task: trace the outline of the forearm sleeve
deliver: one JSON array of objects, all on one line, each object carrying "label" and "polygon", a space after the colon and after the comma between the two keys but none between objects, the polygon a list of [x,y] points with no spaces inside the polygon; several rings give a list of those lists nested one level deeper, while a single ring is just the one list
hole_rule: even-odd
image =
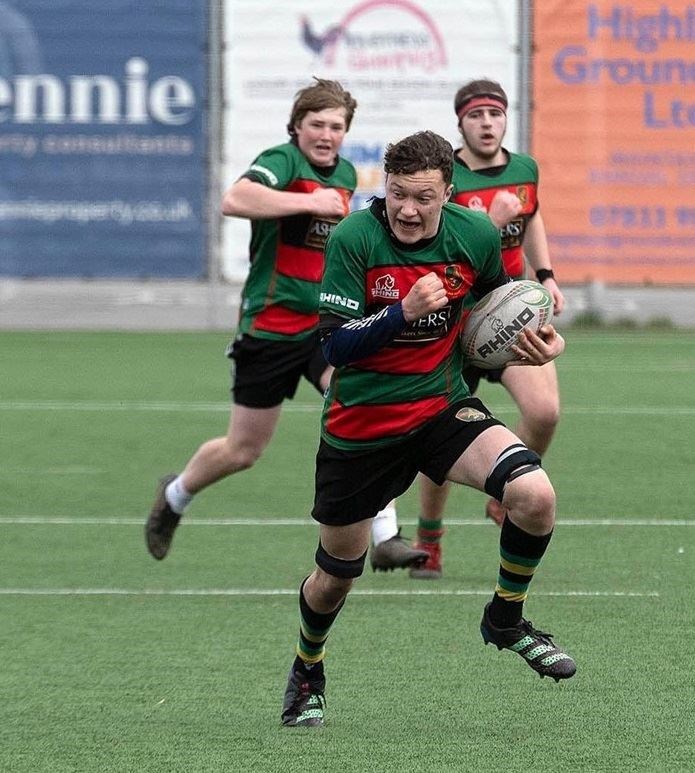
[{"label": "forearm sleeve", "polygon": [[404,317],[401,302],[388,306],[371,316],[345,322],[334,316],[322,317],[320,329],[322,349],[327,362],[335,367],[346,365],[369,356],[381,349],[405,329],[407,324]]}]

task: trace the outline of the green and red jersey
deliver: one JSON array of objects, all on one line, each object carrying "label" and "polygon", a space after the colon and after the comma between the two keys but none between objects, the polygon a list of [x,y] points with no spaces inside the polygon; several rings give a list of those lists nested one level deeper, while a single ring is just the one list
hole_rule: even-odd
[{"label": "green and red jersey", "polygon": [[473,287],[494,283],[503,275],[499,232],[485,215],[446,203],[436,237],[410,246],[395,241],[388,228],[383,199],[377,199],[370,208],[352,213],[335,228],[326,248],[326,270],[321,288],[320,313],[325,320],[335,316],[356,321],[350,325],[370,324],[368,318],[390,305],[402,301],[419,278],[432,271],[440,276],[450,298],[447,306],[407,325],[400,334],[375,353],[335,369],[325,403],[322,421],[322,436],[327,443],[344,450],[375,448],[390,444],[418,430],[424,423],[470,393],[461,375],[463,356],[458,341],[463,315],[463,300]]},{"label": "green and red jersey", "polygon": [[453,175],[453,193],[450,201],[474,210],[488,212],[492,201],[497,192],[505,190],[517,195],[523,206],[521,212],[509,223],[500,229],[503,262],[508,275],[513,279],[522,279],[525,273],[525,265],[522,245],[528,222],[538,209],[538,168],[534,159],[527,155],[506,152],[508,161],[502,165],[472,171],[456,154]]},{"label": "green and red jersey", "polygon": [[[318,321],[318,304],[320,284],[324,268],[324,254],[326,239],[339,220],[306,214],[299,214],[281,218],[251,220],[250,269],[242,293],[238,331],[255,337],[277,341],[302,339],[317,329]],[[349,161],[338,157],[335,167],[323,168],[313,166],[295,144],[290,142],[263,151],[242,176],[277,190],[291,192],[310,193],[317,188],[335,188],[343,195],[347,204],[356,187],[356,171]]]}]

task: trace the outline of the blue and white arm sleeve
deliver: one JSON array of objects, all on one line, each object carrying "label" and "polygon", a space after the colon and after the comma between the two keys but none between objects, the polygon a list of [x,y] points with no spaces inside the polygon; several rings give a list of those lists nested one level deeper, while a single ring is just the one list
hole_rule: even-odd
[{"label": "blue and white arm sleeve", "polygon": [[404,317],[401,303],[397,303],[384,308],[374,315],[341,323],[339,318],[333,317],[322,318],[321,329],[321,342],[324,355],[328,363],[335,367],[346,365],[374,354],[395,338],[407,325]]}]

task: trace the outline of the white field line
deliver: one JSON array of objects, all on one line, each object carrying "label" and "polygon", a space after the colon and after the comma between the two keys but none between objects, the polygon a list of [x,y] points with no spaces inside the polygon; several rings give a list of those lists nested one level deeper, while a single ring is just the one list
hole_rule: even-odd
[{"label": "white field line", "polygon": [[[25,516],[0,516],[0,525],[70,525],[125,526],[144,526],[144,518],[110,518],[29,515]],[[558,520],[556,525],[563,528],[574,527],[695,527],[695,519],[653,519],[649,518],[635,519],[622,519],[597,518],[587,519]],[[185,520],[186,529],[190,526],[208,527],[233,526],[268,527],[286,526],[291,527],[317,527],[317,523],[312,519],[288,518],[227,518],[211,519],[190,517]],[[492,528],[496,525],[484,518],[470,519],[447,519],[445,524],[449,527],[477,527]],[[399,519],[399,523],[408,526],[418,525],[417,519]]]},{"label": "white field line", "polygon": [[[62,411],[85,412],[150,412],[197,413],[201,412],[228,413],[230,409],[230,403],[181,402],[119,401],[115,402],[81,401],[77,402],[65,401],[0,401],[0,411]],[[571,415],[614,415],[665,416],[695,415],[695,406],[668,406],[652,405],[604,406],[563,406],[563,413]],[[283,407],[283,411],[294,413],[318,413],[322,408],[321,403],[295,403],[288,400]],[[507,413],[517,411],[514,406],[494,408],[494,413]]]},{"label": "white field line", "polygon": [[[212,597],[219,596],[240,597],[297,596],[297,588],[280,588],[258,589],[254,588],[202,589],[170,589],[78,588],[0,588],[0,596],[135,596]],[[367,596],[372,597],[411,597],[418,596],[457,597],[466,596],[485,597],[490,595],[490,588],[477,590],[437,589],[382,590],[378,589],[355,589],[350,592],[351,597]],[[533,596],[593,598],[659,598],[659,593],[654,591],[638,592],[604,591],[578,591],[552,592],[534,591]]]},{"label": "white field line", "polygon": [[[0,588],[0,596],[142,596],[203,597],[224,596],[235,597],[296,596],[296,589],[248,589],[240,588],[218,589],[175,589],[169,590],[149,589],[97,588]],[[0,517],[0,524],[51,525],[93,525],[142,526],[142,519],[122,519],[69,518],[33,516],[21,517]],[[421,589],[404,590],[354,589],[350,596],[436,596],[441,597],[488,596],[491,590]],[[187,525],[211,526],[316,526],[312,520],[288,519],[223,519],[217,520],[199,519],[190,521]],[[609,598],[659,598],[658,592],[584,591],[549,592],[535,591],[533,595],[550,597]],[[564,522],[563,526],[655,526],[694,526],[695,521],[679,520],[660,521],[652,519],[627,521],[610,519]],[[475,520],[447,520],[447,526],[484,526],[492,529],[493,524]],[[415,525],[417,520],[400,520],[405,525]]]},{"label": "white field line", "polygon": [[30,467],[22,468],[3,467],[0,471],[0,474],[12,476],[21,475],[35,475],[39,476],[46,475],[56,476],[67,475],[77,475],[82,476],[102,474],[105,470],[100,468],[83,466],[72,465],[63,467],[35,468]]}]

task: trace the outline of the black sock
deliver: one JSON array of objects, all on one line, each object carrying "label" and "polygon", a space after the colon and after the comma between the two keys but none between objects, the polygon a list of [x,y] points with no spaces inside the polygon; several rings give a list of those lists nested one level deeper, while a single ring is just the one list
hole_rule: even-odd
[{"label": "black sock", "polygon": [[526,599],[529,585],[551,539],[552,532],[542,536],[536,536],[522,530],[506,517],[503,523],[500,538],[500,566],[498,580],[489,613],[492,624],[499,628],[508,628],[518,624],[522,618],[523,604]]},{"label": "black sock", "polygon": [[325,652],[325,643],[332,625],[342,608],[344,601],[332,612],[324,614],[313,611],[304,597],[305,579],[300,588],[299,598],[300,614],[300,631],[297,646],[297,660],[301,661],[304,670],[312,671],[322,662]]}]

